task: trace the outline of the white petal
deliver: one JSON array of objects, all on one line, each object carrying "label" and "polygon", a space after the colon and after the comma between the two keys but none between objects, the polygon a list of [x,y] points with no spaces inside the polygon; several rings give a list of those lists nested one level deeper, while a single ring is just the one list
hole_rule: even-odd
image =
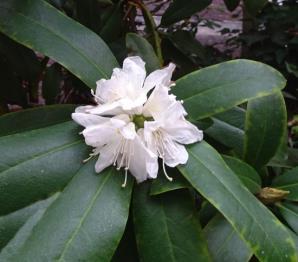
[{"label": "white petal", "polygon": [[96,106],[86,110],[87,112],[91,114],[104,115],[115,115],[123,113],[123,110],[120,105],[121,104],[120,101],[116,101],[114,102],[108,103]]},{"label": "white petal", "polygon": [[136,137],[135,124],[131,122],[129,123],[125,126],[120,129],[120,132],[122,136],[126,139],[132,140]]},{"label": "white petal", "polygon": [[87,127],[93,125],[99,125],[107,122],[108,120],[109,122],[109,118],[102,117],[97,115],[82,113],[72,113],[72,119],[79,124],[85,127]]},{"label": "white petal", "polygon": [[165,156],[164,158],[165,164],[171,167],[174,167],[180,164],[184,164],[187,162],[188,158],[188,153],[183,145],[181,145],[173,141],[171,141],[173,142],[168,144],[165,152]]},{"label": "white petal", "polygon": [[[138,183],[145,181],[149,176],[147,168],[147,164],[149,160],[150,163],[158,160],[154,158],[154,157],[145,147],[139,136],[135,136],[137,137],[132,141],[133,145],[133,155],[130,162],[129,170],[131,174],[135,177]],[[154,176],[153,172],[151,175]]]},{"label": "white petal", "polygon": [[153,116],[154,120],[160,119],[164,116],[163,115],[167,110],[170,106],[172,104],[175,102],[175,96],[171,95],[168,94],[168,88],[164,86],[157,86],[153,91],[144,106],[143,110],[143,114],[146,116]]},{"label": "white petal", "polygon": [[86,106],[80,106],[75,109],[75,113],[87,113],[87,110],[94,108],[96,106],[88,105]]},{"label": "white petal", "polygon": [[116,139],[116,135],[115,128],[109,125],[99,125],[95,126],[90,126],[85,129],[84,128],[83,134],[85,139],[85,143],[90,146],[97,147],[101,147],[109,143],[115,139]]},{"label": "white petal", "polygon": [[146,76],[145,65],[144,61],[139,57],[137,56],[132,56],[134,57],[129,57],[124,60],[123,63],[123,70],[129,77],[129,78],[133,84],[136,88],[140,88],[142,87]]},{"label": "white petal", "polygon": [[145,81],[144,86],[143,88],[148,91],[152,89],[154,87],[162,85],[165,86],[169,87],[171,83],[171,80],[172,74],[175,68],[175,65],[171,63],[166,67],[162,69],[158,70],[157,70],[148,75],[148,76]]},{"label": "white petal", "polygon": [[172,124],[165,125],[164,129],[169,135],[173,137],[173,139],[181,144],[191,144],[202,140],[203,138],[203,132],[196,127],[196,126],[192,124],[188,121],[184,119],[179,119],[181,120],[177,120]]},{"label": "white petal", "polygon": [[119,141],[115,140],[114,139],[113,143],[108,144],[103,147],[100,151],[100,154],[98,159],[95,165],[95,171],[98,173],[105,169],[107,167],[113,164],[114,157]]},{"label": "white petal", "polygon": [[[151,132],[147,132],[150,137],[148,140],[147,149],[146,150],[148,153],[146,160],[146,167],[148,175],[151,178],[156,178],[158,173],[158,157],[157,150],[155,144],[151,143],[153,142],[152,138],[152,134]],[[143,144],[146,145],[146,142],[144,132],[145,129],[139,129],[137,133],[139,136]],[[149,143],[150,145],[149,147],[148,145]]]}]

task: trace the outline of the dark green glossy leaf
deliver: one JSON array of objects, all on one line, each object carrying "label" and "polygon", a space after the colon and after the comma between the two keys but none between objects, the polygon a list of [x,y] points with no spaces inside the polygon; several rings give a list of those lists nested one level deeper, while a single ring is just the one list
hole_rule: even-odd
[{"label": "dark green glossy leaf", "polygon": [[278,71],[267,65],[257,62],[242,59],[222,63],[199,70],[189,74],[177,80],[176,85],[172,89],[174,94],[180,99],[184,100],[184,105],[191,118],[195,120],[205,118],[210,116],[230,109],[235,106],[243,103],[253,98],[265,96],[284,88],[286,82],[284,78]]},{"label": "dark green glossy leaf", "polygon": [[49,4],[41,0],[26,0],[22,1],[14,0],[3,0],[0,4],[0,31],[7,35],[16,41],[34,50],[42,53],[52,58],[68,69],[91,88],[95,88],[95,83],[98,79],[109,77],[114,67],[117,66],[117,62],[110,50],[102,40],[93,32],[72,20]]},{"label": "dark green glossy leaf", "polygon": [[191,186],[189,184],[177,169],[171,169],[171,172],[167,171],[169,174],[173,179],[173,181],[169,181],[164,175],[162,169],[159,173],[157,179],[153,179],[150,189],[150,195],[156,195],[161,194],[166,192],[184,188],[187,188]]},{"label": "dark green glossy leaf", "polygon": [[17,254],[24,244],[27,239],[32,233],[36,224],[37,224],[42,217],[46,210],[47,209],[43,208],[39,210],[36,213],[30,217],[23,226],[17,233],[14,237],[5,247],[1,252],[0,255],[0,261],[17,261],[11,259]]},{"label": "dark green glossy leaf", "polygon": [[149,197],[149,183],[137,186],[134,196],[133,207],[134,222],[137,244],[141,261],[157,261],[161,262],[166,261],[182,261],[211,261],[209,255],[205,241],[203,237],[200,225],[197,218],[192,199],[187,191],[174,191],[154,197]]},{"label": "dark green glossy leaf", "polygon": [[[62,189],[82,165],[82,161],[87,155],[88,150],[78,133],[80,129],[77,124],[70,120],[69,106],[64,112],[65,105],[60,107],[48,107],[21,112],[7,115],[0,118],[0,126],[9,126],[0,138],[1,149],[0,174],[0,215],[9,213],[42,199],[48,198],[49,195]],[[13,128],[16,121],[23,123]],[[32,122],[36,129],[32,129]],[[14,131],[18,133],[9,135]],[[41,119],[35,119],[38,115]]]},{"label": "dark green glossy leaf", "polygon": [[254,194],[255,194],[259,192],[261,188],[261,179],[258,173],[249,165],[237,158],[232,157],[228,156],[223,156],[223,158],[226,163],[229,167],[238,177],[245,186]]},{"label": "dark green glossy leaf", "polygon": [[146,69],[147,73],[149,73],[155,70],[160,68],[160,64],[158,59],[151,44],[144,38],[134,33],[128,33],[126,36],[126,46],[129,51],[130,54],[140,56],[146,63]]},{"label": "dark green glossy leaf", "polygon": [[56,105],[52,106],[42,107],[20,111],[16,113],[12,113],[6,114],[0,118],[0,137],[13,134],[31,130],[42,128],[48,126],[58,124],[70,120],[70,114],[74,111],[75,107],[74,105]]},{"label": "dark green glossy leaf", "polygon": [[252,255],[252,253],[243,240],[239,236],[235,230],[223,216],[217,214],[207,225],[204,229],[204,231],[207,241],[209,250],[212,257],[212,261],[217,262],[242,262],[249,261]]},{"label": "dark green glossy leaf", "polygon": [[295,249],[295,244],[293,240],[286,229],[276,217],[249,192],[242,184],[235,174],[230,170],[217,152],[205,142],[201,142],[188,148],[189,156],[188,164],[179,167],[179,169],[185,177],[199,193],[200,193],[223,214],[233,227],[254,253],[260,261],[284,261],[286,256],[291,261],[297,261],[298,258]]},{"label": "dark green glossy leaf", "polygon": [[287,201],[286,202],[278,203],[277,205],[283,217],[292,229],[297,233],[298,233],[298,206],[296,203],[292,203]]},{"label": "dark green glossy leaf", "polygon": [[166,26],[172,24],[181,20],[187,18],[196,13],[201,11],[211,4],[212,0],[189,0],[186,2],[182,0],[173,0],[173,1],[163,15],[161,20],[161,24],[162,26]]},{"label": "dark green glossy leaf", "polygon": [[238,6],[240,2],[240,0],[224,0],[224,2],[228,10],[231,11],[235,10]]},{"label": "dark green glossy leaf", "polygon": [[46,208],[56,199],[56,195],[54,195],[54,196],[46,200],[40,201],[20,210],[18,210],[12,213],[5,216],[0,217],[0,250],[8,243],[11,238],[13,238],[16,233],[23,224],[34,214],[40,209],[42,209]]},{"label": "dark green glossy leaf", "polygon": [[284,197],[287,199],[289,199],[294,201],[298,201],[298,167],[296,167],[292,169],[277,177],[273,180],[272,186],[284,190],[291,192],[289,194]]},{"label": "dark green glossy leaf", "polygon": [[209,65],[211,64],[211,60],[212,54],[210,53],[209,52],[207,48],[201,45],[201,44],[195,37],[191,32],[184,30],[179,30],[167,35],[168,39],[172,42],[172,44],[196,64],[205,65]]},{"label": "dark green glossy leaf", "polygon": [[107,42],[110,42],[115,40],[119,38],[123,32],[123,14],[124,16],[122,9],[122,1],[119,1],[117,5],[112,5],[114,6],[109,7],[109,9],[105,11],[105,15],[103,19],[103,25],[99,33],[102,38]]},{"label": "dark green glossy leaf", "polygon": [[82,167],[74,178],[51,206],[47,210],[19,251],[13,258],[14,261],[41,261],[45,260],[54,261],[109,261],[117,247],[124,231],[128,216],[129,207],[132,188],[132,179],[129,179],[127,186],[123,189],[121,185],[123,181],[123,175],[113,168],[108,168],[100,174],[94,173],[94,167],[95,161],[91,161]]},{"label": "dark green glossy leaf", "polygon": [[280,91],[272,95],[252,100],[248,102],[245,125],[244,154],[244,158],[246,162],[259,169],[268,163],[270,159],[274,156],[284,140],[284,136],[287,120],[286,110],[284,100]]},{"label": "dark green glossy leaf", "polygon": [[245,113],[246,113],[244,109],[238,107],[234,107],[234,108],[219,114],[214,115],[212,118],[213,124],[209,128],[204,131],[210,137],[214,139],[225,146],[234,150],[238,155],[242,155],[243,150],[244,132]]}]

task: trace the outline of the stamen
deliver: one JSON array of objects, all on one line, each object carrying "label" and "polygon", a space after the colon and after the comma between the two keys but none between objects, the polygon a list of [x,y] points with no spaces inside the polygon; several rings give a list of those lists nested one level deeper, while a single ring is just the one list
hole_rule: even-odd
[{"label": "stamen", "polygon": [[82,161],[84,162],[82,163],[86,163],[87,162],[95,156],[96,155],[92,153],[88,155],[90,156],[86,159]]},{"label": "stamen", "polygon": [[166,171],[165,164],[164,158],[163,160],[162,158],[162,162],[164,174],[167,179],[171,182],[173,181],[173,178],[168,175]]},{"label": "stamen", "polygon": [[126,166],[125,171],[125,177],[123,185],[122,183],[122,188],[126,187],[127,181],[128,169]]},{"label": "stamen", "polygon": [[92,95],[95,99],[96,100],[97,99],[99,101],[95,101],[99,103],[104,103],[104,100],[100,97],[96,95],[93,89],[91,89],[91,93]]}]

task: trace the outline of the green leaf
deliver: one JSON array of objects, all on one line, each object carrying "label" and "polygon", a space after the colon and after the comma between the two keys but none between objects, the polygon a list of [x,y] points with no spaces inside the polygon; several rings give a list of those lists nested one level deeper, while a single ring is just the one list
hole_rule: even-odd
[{"label": "green leaf", "polygon": [[242,262],[249,261],[252,256],[252,253],[243,240],[239,236],[235,230],[223,216],[217,215],[210,221],[204,229],[204,233],[206,237],[208,245],[209,250],[212,257],[212,261],[217,262],[231,262],[229,261],[238,262]]},{"label": "green leaf", "polygon": [[293,230],[297,233],[298,233],[298,207],[296,203],[293,203],[286,201],[285,202],[279,203],[277,205],[281,214],[286,221]]},{"label": "green leaf", "polygon": [[130,54],[140,56],[146,63],[146,69],[147,73],[149,73],[155,70],[160,68],[160,64],[158,59],[151,44],[144,38],[134,33],[128,33],[126,36],[126,46],[129,51]]},{"label": "green leaf", "polygon": [[272,186],[286,191],[290,191],[290,193],[284,197],[287,199],[295,201],[298,201],[298,167],[296,167],[275,178],[272,183]]},{"label": "green leaf", "polygon": [[70,116],[73,111],[74,113],[75,105],[54,105],[52,106],[40,107],[38,108],[23,110],[16,113],[9,113],[4,115],[0,117],[0,137],[22,132],[41,128],[61,123],[70,120]]},{"label": "green leaf", "polygon": [[46,200],[40,201],[31,205],[27,207],[12,213],[5,216],[0,217],[0,251],[9,241],[25,223],[28,219],[40,209],[42,209],[46,208],[56,199],[56,195],[53,196]]},{"label": "green leaf", "polygon": [[261,189],[261,179],[258,173],[249,165],[237,158],[236,158],[229,156],[222,156],[224,160],[229,167],[238,177],[245,186],[254,194],[258,193]]},{"label": "green leaf", "polygon": [[163,171],[159,171],[157,178],[153,180],[150,189],[150,195],[157,195],[171,191],[179,189],[191,187],[190,186],[189,184],[182,175],[176,170],[178,169],[169,169],[172,171],[168,174],[173,178],[173,181],[169,181],[165,176],[163,173]]},{"label": "green leaf", "polygon": [[246,113],[244,109],[237,107],[235,107],[227,111],[217,114],[212,117],[213,125],[204,131],[208,136],[214,139],[223,145],[234,150],[238,155],[242,155],[243,149],[244,134],[244,130],[245,115]]},{"label": "green leaf", "polygon": [[270,94],[284,88],[286,81],[280,73],[271,67],[262,63],[241,59],[222,63],[199,70],[189,74],[177,80],[176,86],[172,88],[173,93],[180,99],[184,99],[184,105],[191,118],[195,120],[202,119],[227,110],[235,106],[243,103],[253,98],[262,97]]},{"label": "green leaf", "polygon": [[187,191],[174,191],[154,197],[149,197],[149,183],[145,183],[138,186],[135,191],[133,202],[133,213],[137,244],[141,261],[157,261],[161,262],[166,261],[182,261],[211,261],[209,255],[205,241],[203,237],[200,225],[194,208],[193,201]]},{"label": "green leaf", "polygon": [[211,4],[212,0],[189,0],[186,2],[182,0],[173,0],[173,1],[168,8],[164,13],[161,20],[161,26],[166,26],[172,24],[181,20],[187,18],[196,13],[201,11]]},{"label": "green leaf", "polygon": [[[48,196],[63,189],[82,164],[82,160],[88,155],[88,150],[78,133],[80,129],[77,124],[70,120],[69,106],[64,112],[65,106],[47,107],[7,115],[0,118],[0,126],[9,126],[0,138],[1,149],[0,172],[0,214],[3,215],[14,211],[42,199],[48,198]],[[17,122],[24,122],[16,125],[15,131],[18,133],[12,134],[13,128]],[[38,115],[42,119],[35,119]],[[29,125],[33,123],[34,129]]]},{"label": "green leaf", "polygon": [[119,1],[117,5],[110,6],[104,13],[105,17],[102,19],[105,21],[102,21],[103,25],[99,33],[102,38],[107,42],[109,42],[114,41],[120,37],[124,30],[123,29],[123,14],[124,16],[122,9],[122,1]]},{"label": "green leaf", "polygon": [[210,59],[211,59],[212,55],[213,54],[209,53],[208,49],[201,44],[190,31],[182,30],[178,30],[170,34],[167,34],[166,37],[171,41],[173,45],[189,58],[192,61],[196,64],[210,65],[212,63]]},{"label": "green leaf", "polygon": [[263,205],[245,188],[237,177],[227,166],[221,157],[213,148],[204,141],[188,147],[189,159],[186,165],[178,167],[180,171],[196,190],[200,193],[225,216],[225,217],[258,258],[261,261],[283,261],[288,257],[290,261],[297,261],[298,258],[295,249],[295,244],[287,230],[275,216]]},{"label": "green leaf", "polygon": [[240,2],[240,0],[224,0],[224,2],[226,6],[229,11],[234,11],[238,6]]},{"label": "green leaf", "polygon": [[272,95],[252,100],[248,102],[245,124],[244,153],[243,159],[257,169],[261,168],[268,163],[270,159],[274,156],[281,145],[283,143],[287,122],[285,103],[281,92],[278,92]]},{"label": "green leaf", "polygon": [[38,210],[35,214],[31,216],[23,226],[17,233],[14,237],[5,247],[1,252],[0,255],[0,261],[12,261],[11,259],[17,254],[24,244],[27,239],[31,234],[35,226],[42,217],[46,210],[46,208],[41,208],[43,209]]},{"label": "green leaf", "polygon": [[123,176],[113,168],[109,168],[98,175],[94,172],[94,167],[95,161],[91,161],[82,167],[74,178],[51,206],[47,210],[19,251],[13,259],[15,261],[42,261],[45,259],[51,261],[109,261],[117,247],[124,231],[127,220],[132,189],[132,179],[129,179],[127,186],[123,189],[121,185],[123,181]]},{"label": "green leaf", "polygon": [[3,0],[0,4],[0,31],[16,41],[34,50],[44,54],[50,57],[61,64],[89,86],[94,89],[97,79],[109,77],[113,68],[117,66],[117,61],[107,46],[96,34],[68,17],[43,0],[26,0],[22,1],[14,0]]}]

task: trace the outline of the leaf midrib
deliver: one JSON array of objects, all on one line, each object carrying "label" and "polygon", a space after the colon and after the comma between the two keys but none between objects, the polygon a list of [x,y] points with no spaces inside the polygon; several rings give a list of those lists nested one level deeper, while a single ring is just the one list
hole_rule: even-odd
[{"label": "leaf midrib", "polygon": [[[243,79],[227,83],[220,85],[209,87],[209,88],[202,91],[193,95],[191,95],[188,97],[187,98],[183,98],[184,103],[185,102],[192,99],[197,98],[197,97],[207,93],[212,92],[217,89],[222,88],[227,86],[231,86],[236,84],[245,82],[254,79],[258,79],[255,77],[249,76],[251,77],[243,78]],[[256,94],[254,97],[258,97],[258,94],[260,94],[260,93],[265,95],[268,94],[276,92],[274,91],[280,90],[278,87],[278,86],[275,87],[267,91],[260,91],[256,92],[257,96]],[[246,101],[250,98],[246,98],[245,101]]]},{"label": "leaf midrib", "polygon": [[168,227],[166,214],[164,208],[164,204],[162,200],[160,200],[162,212],[164,219],[163,219],[165,227],[163,228],[165,228],[166,238],[168,239],[169,243],[169,250],[170,256],[172,260],[172,261],[176,261],[175,255],[174,252],[172,245],[171,237],[170,236]]},{"label": "leaf midrib", "polygon": [[0,172],[0,177],[2,177],[6,173],[12,169],[17,167],[20,165],[33,160],[41,158],[49,154],[61,151],[62,150],[68,148],[72,146],[83,142],[83,140],[82,139],[78,139],[73,142],[65,144],[61,146],[56,147],[42,153],[37,154],[39,155],[33,155],[35,156],[31,157],[19,162]]},{"label": "leaf midrib", "polygon": [[[271,241],[266,231],[263,230],[263,228],[260,223],[256,220],[254,218],[251,214],[246,208],[239,200],[229,188],[217,177],[215,173],[206,166],[191,150],[188,150],[188,152],[204,166],[224,187],[234,198],[246,212],[249,216],[261,230],[261,231],[265,233],[265,239],[268,239],[271,244],[271,246],[275,248],[277,250],[279,250],[279,247],[274,245],[276,244],[275,243]],[[248,243],[252,250],[256,251],[258,250],[254,250],[254,248],[251,244],[251,243],[247,241],[247,239],[243,236],[241,232],[237,230],[237,229],[234,225],[234,223],[231,223],[231,225],[238,233],[246,243]],[[226,218],[229,221],[234,222],[224,214],[223,214]],[[228,168],[228,167],[224,162],[223,164]],[[279,223],[279,222],[276,218],[275,220]],[[201,192],[200,193],[203,195]]]},{"label": "leaf midrib", "polygon": [[[39,25],[40,27],[45,29],[45,30],[50,32],[58,38],[59,38],[67,43],[70,47],[76,51],[91,64],[105,77],[107,78],[108,77],[106,73],[101,70],[97,65],[96,63],[95,63],[79,49],[76,47],[69,41],[61,35],[57,33],[53,30],[49,28],[48,28],[41,23],[36,20],[34,20],[28,16],[12,8],[3,7],[3,5],[1,8],[11,11],[21,16],[35,24]],[[59,13],[60,13],[58,10],[56,11]],[[73,22],[75,21],[70,20]]]},{"label": "leaf midrib", "polygon": [[64,257],[71,243],[75,238],[79,231],[82,225],[89,214],[96,201],[100,195],[104,186],[105,186],[107,182],[113,173],[113,169],[111,168],[105,178],[103,182],[102,182],[97,190],[94,195],[86,209],[83,215],[78,224],[72,233],[65,245],[62,251],[60,256],[57,261],[59,262],[63,262],[64,261]]}]

